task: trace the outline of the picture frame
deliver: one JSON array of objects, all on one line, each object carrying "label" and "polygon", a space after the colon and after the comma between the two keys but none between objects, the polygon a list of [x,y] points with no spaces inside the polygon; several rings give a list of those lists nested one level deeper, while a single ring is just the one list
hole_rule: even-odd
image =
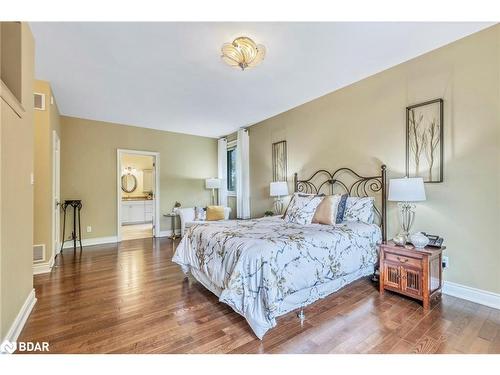
[{"label": "picture frame", "polygon": [[425,183],[440,183],[444,181],[444,149],[443,145],[444,141],[444,118],[443,111],[444,103],[443,99],[439,98],[420,103],[406,107],[406,177],[422,177]]},{"label": "picture frame", "polygon": [[280,181],[287,181],[287,147],[286,140],[276,142],[272,144],[272,174],[273,182]]}]

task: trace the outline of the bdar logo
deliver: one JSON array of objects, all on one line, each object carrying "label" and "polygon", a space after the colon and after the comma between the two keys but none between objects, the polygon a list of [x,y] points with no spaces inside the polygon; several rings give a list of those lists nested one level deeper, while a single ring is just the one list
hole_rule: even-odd
[{"label": "bdar logo", "polygon": [[49,342],[25,342],[21,341],[17,342],[13,342],[6,340],[0,345],[0,353],[5,354],[11,354],[17,351],[20,352],[49,352]]},{"label": "bdar logo", "polygon": [[7,340],[5,340],[0,346],[0,353],[6,354],[5,353],[11,354],[15,352],[17,347],[16,342],[11,342]]}]

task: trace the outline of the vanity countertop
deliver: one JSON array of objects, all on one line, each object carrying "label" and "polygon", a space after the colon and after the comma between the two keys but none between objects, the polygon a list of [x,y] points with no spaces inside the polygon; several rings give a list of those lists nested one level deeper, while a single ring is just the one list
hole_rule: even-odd
[{"label": "vanity countertop", "polygon": [[128,197],[126,198],[122,198],[122,202],[126,202],[141,201],[151,201],[154,199],[149,199],[145,197]]}]

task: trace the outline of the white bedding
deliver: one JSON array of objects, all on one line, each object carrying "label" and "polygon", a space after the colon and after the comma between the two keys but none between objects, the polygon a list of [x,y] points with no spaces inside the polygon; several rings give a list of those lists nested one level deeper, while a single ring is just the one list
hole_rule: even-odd
[{"label": "white bedding", "polygon": [[317,224],[303,225],[288,223],[278,217],[251,220],[213,222],[194,226],[188,230],[176,250],[173,261],[179,264],[185,273],[191,272],[194,277],[219,297],[220,301],[226,303],[245,318],[257,336],[262,339],[267,330],[275,326],[277,317],[298,307],[305,306],[335,291],[358,278],[372,273],[377,259],[377,245],[381,240],[380,228],[376,225],[357,222],[347,222],[333,226]]}]

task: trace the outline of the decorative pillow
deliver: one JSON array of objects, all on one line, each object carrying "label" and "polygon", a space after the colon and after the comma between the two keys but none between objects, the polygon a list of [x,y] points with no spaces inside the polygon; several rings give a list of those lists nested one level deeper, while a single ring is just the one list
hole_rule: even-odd
[{"label": "decorative pillow", "polygon": [[339,224],[344,220],[344,216],[346,207],[346,203],[349,196],[347,195],[349,194],[343,194],[340,198],[340,199],[337,210],[336,223]]},{"label": "decorative pillow", "polygon": [[301,224],[311,224],[314,215],[319,204],[320,204],[324,197],[323,195],[304,195],[306,194],[295,193],[288,207],[284,217],[285,221],[292,223]]},{"label": "decorative pillow", "polygon": [[312,223],[316,223],[330,225],[334,225],[336,222],[339,203],[341,199],[341,195],[335,195],[325,196],[324,198],[318,206],[312,219]]},{"label": "decorative pillow", "polygon": [[206,220],[209,221],[213,221],[224,220],[224,207],[222,206],[207,206],[206,216]]},{"label": "decorative pillow", "polygon": [[345,211],[343,221],[356,221],[371,224],[374,222],[374,197],[349,197],[347,199]]},{"label": "decorative pillow", "polygon": [[195,207],[195,216],[194,220],[197,221],[205,221],[206,219],[206,212],[205,208],[201,207]]},{"label": "decorative pillow", "polygon": [[298,195],[303,196],[319,196],[323,197],[326,195],[324,194],[314,194],[298,192],[295,192],[292,196],[292,197],[288,203],[288,204],[281,218],[284,219],[285,219],[288,209],[294,199],[294,197]]}]

